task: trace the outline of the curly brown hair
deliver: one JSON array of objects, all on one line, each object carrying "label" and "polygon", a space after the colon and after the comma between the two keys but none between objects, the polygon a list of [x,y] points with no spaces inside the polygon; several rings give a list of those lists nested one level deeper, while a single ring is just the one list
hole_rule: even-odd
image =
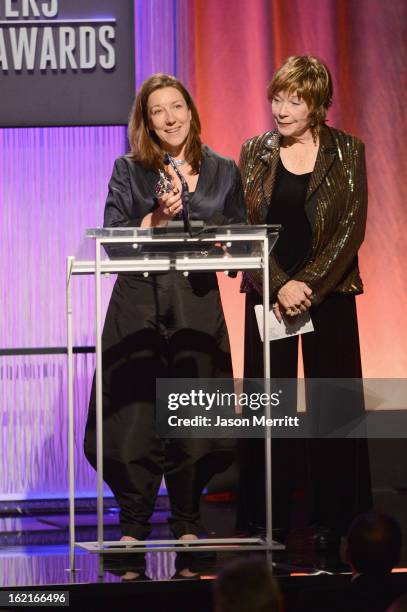
[{"label": "curly brown hair", "polygon": [[130,157],[138,162],[147,169],[158,170],[164,170],[163,157],[163,151],[155,134],[149,127],[148,111],[147,107],[149,96],[158,89],[172,87],[178,90],[182,95],[191,113],[191,119],[190,128],[185,147],[185,158],[190,165],[193,173],[198,174],[202,156],[202,142],[200,137],[201,125],[197,109],[189,92],[179,80],[173,76],[163,73],[156,73],[143,82],[136,96],[130,115],[128,129],[128,137],[131,149]]}]

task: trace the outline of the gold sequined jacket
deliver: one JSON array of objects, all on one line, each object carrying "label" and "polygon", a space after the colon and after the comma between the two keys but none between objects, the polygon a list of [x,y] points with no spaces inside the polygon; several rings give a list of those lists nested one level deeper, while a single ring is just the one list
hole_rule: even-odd
[{"label": "gold sequined jacket", "polygon": [[[311,175],[305,201],[305,211],[312,230],[312,244],[308,258],[292,278],[306,283],[313,291],[313,304],[319,303],[331,292],[358,294],[363,293],[363,284],[359,273],[357,253],[364,239],[367,210],[367,185],[364,146],[357,138],[324,125],[320,133],[320,144],[314,169]],[[242,148],[239,164],[243,180],[249,224],[265,224],[273,189],[279,157],[280,137],[276,130],[252,138],[245,142]],[[290,278],[280,267],[273,253],[270,257],[270,297],[274,301],[279,290]],[[241,291],[245,292],[256,291],[262,294],[262,273],[258,271],[244,272]]]}]

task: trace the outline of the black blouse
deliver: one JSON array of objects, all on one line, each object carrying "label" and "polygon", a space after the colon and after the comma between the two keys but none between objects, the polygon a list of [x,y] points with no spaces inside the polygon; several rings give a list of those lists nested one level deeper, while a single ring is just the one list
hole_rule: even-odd
[{"label": "black blouse", "polygon": [[299,269],[308,256],[311,247],[312,233],[310,225],[305,212],[305,200],[311,173],[297,175],[292,173],[285,168],[280,157],[278,164],[275,183],[267,216],[267,223],[274,224],[281,224],[282,228],[274,252],[280,266],[287,274],[292,275]]},{"label": "black blouse", "polygon": [[[246,217],[246,210],[241,179],[237,166],[233,160],[220,156],[205,146],[196,190],[191,195],[191,218],[209,221],[214,217],[225,216],[228,223],[245,223]],[[144,169],[141,165],[127,156],[123,156],[116,160],[109,185],[104,217],[104,227],[138,227],[145,215],[155,210],[158,206],[157,198],[154,188],[159,179],[158,172]]]}]

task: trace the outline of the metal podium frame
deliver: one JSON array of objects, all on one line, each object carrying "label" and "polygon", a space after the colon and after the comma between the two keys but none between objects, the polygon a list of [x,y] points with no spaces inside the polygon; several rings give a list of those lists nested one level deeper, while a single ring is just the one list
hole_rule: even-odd
[{"label": "metal podium frame", "polygon": [[[184,552],[226,550],[264,550],[271,565],[272,559],[272,550],[283,549],[283,545],[273,542],[272,535],[271,439],[270,435],[265,435],[266,475],[266,538],[228,538],[189,540],[104,541],[103,506],[103,472],[102,359],[101,275],[124,272],[143,272],[146,276],[150,273],[177,270],[187,275],[190,271],[222,271],[263,269],[263,317],[264,335],[263,350],[265,391],[269,390],[270,353],[268,320],[269,306],[269,254],[278,237],[278,226],[259,225],[255,226],[224,226],[192,238],[184,234],[163,233],[158,235],[151,231],[138,228],[114,228],[87,230],[87,237],[95,239],[95,260],[81,261],[70,255],[67,259],[66,298],[67,314],[68,409],[68,460],[69,482],[69,570],[75,571],[75,546],[93,553],[180,551]],[[75,542],[74,428],[74,407],[72,309],[72,279],[73,275],[95,275],[96,310],[95,314],[96,332],[96,423],[97,445],[97,542]],[[257,253],[233,256],[223,255],[209,257],[201,251],[201,256],[190,257],[182,252],[179,257],[176,252],[141,259],[102,259],[102,245],[130,244],[136,250],[146,245],[171,245],[188,243],[190,249],[195,242],[202,250],[202,243],[208,246],[212,243],[227,248],[238,242],[258,243],[260,247]],[[266,408],[266,418],[270,418],[270,404]],[[274,239],[271,244],[270,237]]]}]

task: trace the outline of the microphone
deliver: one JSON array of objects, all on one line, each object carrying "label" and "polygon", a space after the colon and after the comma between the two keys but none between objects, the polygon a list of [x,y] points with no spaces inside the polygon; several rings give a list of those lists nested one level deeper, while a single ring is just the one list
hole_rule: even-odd
[{"label": "microphone", "polygon": [[186,234],[187,232],[191,238],[192,236],[192,232],[190,218],[190,196],[188,184],[183,174],[179,170],[173,158],[166,152],[164,155],[164,161],[163,159],[165,165],[170,165],[181,182],[182,190],[181,196],[183,205],[182,216],[184,224],[184,230]]}]

